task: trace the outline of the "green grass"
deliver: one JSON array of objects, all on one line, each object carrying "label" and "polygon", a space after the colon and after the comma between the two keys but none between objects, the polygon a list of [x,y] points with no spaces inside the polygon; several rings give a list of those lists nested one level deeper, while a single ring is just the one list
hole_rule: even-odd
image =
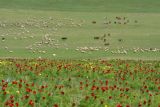
[{"label": "green grass", "polygon": [[[117,13],[109,13],[103,12],[99,13],[97,12],[93,13],[81,12],[73,12],[67,11],[69,12],[57,11],[44,11],[22,10],[15,10],[1,9],[0,12],[1,14],[0,19],[2,23],[6,22],[6,28],[1,27],[0,30],[1,35],[9,35],[5,36],[6,40],[4,42],[0,42],[0,52],[1,50],[0,57],[26,57],[31,58],[41,56],[50,58],[60,58],[65,59],[69,58],[74,59],[79,58],[77,59],[86,58],[118,58],[118,57],[127,59],[128,58],[134,59],[134,58],[138,59],[142,58],[143,59],[156,59],[160,56],[158,52],[139,53],[135,54],[132,52],[130,52],[126,55],[113,55],[109,52],[102,52],[104,51],[85,53],[81,53],[74,50],[78,47],[91,46],[96,47],[96,46],[100,47],[104,47],[103,42],[101,41],[97,41],[92,38],[95,36],[102,36],[106,33],[111,33],[111,37],[108,37],[108,41],[111,45],[108,47],[112,50],[116,49],[123,46],[126,49],[130,49],[135,47],[146,48],[159,48],[160,43],[159,42],[160,38],[159,33],[160,33],[159,29],[160,25],[158,24],[160,16],[158,13]],[[59,41],[60,47],[58,50],[53,47],[49,47],[43,46],[37,49],[40,50],[46,50],[46,54],[40,54],[36,53],[36,54],[31,53],[24,48],[27,46],[32,45],[36,42],[40,41],[45,34],[50,34],[51,38]],[[105,27],[103,23],[105,15],[106,17],[107,15],[109,20],[113,21],[116,16],[126,16],[130,20],[130,24],[126,25],[115,25],[113,24]],[[26,29],[31,32],[28,33],[16,26],[12,25],[13,24],[20,23],[21,26],[29,19],[33,20],[35,16],[36,20],[30,23],[37,24],[41,24],[40,28],[33,26],[26,25]],[[82,19],[86,22],[80,27],[70,27],[70,22],[67,20],[60,20],[64,18],[72,18],[75,23],[80,23]],[[60,21],[66,24],[61,27],[55,27],[58,22]],[[42,21],[46,22],[49,27],[42,30],[43,26]],[[5,46],[14,51],[13,53],[10,53],[4,49]],[[69,39],[63,42],[60,38],[65,36]],[[94,26],[91,22],[94,20],[98,21]],[[120,38],[124,40],[122,43],[118,42]],[[52,56],[53,52],[58,55],[55,57]],[[53,17],[54,20],[49,20],[49,17]],[[28,39],[19,39],[24,36]],[[138,20],[137,24],[134,23],[134,20]],[[14,40],[14,36],[18,38],[17,40]],[[30,38],[30,36],[34,36],[34,39]],[[54,28],[57,28],[57,31],[54,31]],[[69,50],[64,49],[67,47]],[[35,48],[37,47],[32,46]]]},{"label": "green grass", "polygon": [[[110,107],[119,107],[115,105],[120,104],[124,106],[129,105],[129,107],[137,107],[140,103],[144,107],[158,107],[160,103],[159,104],[160,97],[159,93],[160,87],[158,83],[160,65],[160,61],[147,61],[115,60],[108,60],[104,61],[92,60],[35,60],[21,59],[23,60],[14,59],[10,59],[4,60],[0,59],[0,78],[1,82],[0,87],[0,106],[3,106],[12,100],[14,100],[14,104],[18,103],[20,107],[28,107],[32,106],[29,103],[32,99],[34,106],[43,107],[49,106],[58,107],[56,106],[52,106],[56,104],[60,107],[74,107],[73,104],[77,107],[103,107],[106,105]],[[148,90],[150,92],[145,92]],[[85,98],[88,96],[88,99]],[[143,102],[146,101],[146,103]]]},{"label": "green grass", "polygon": [[[159,52],[145,52],[133,53],[133,51],[128,51],[128,55],[111,54],[111,52],[123,46],[126,49],[131,49],[136,47],[143,48],[160,48],[160,38],[159,33],[160,35],[159,27],[160,29],[159,21],[160,17],[159,10],[159,3],[160,4],[159,0],[149,1],[151,0],[136,0],[132,1],[124,0],[119,1],[115,0],[103,0],[99,1],[93,0],[53,0],[39,0],[38,2],[35,0],[0,0],[0,20],[1,24],[6,24],[6,27],[0,27],[0,40],[4,34],[5,36],[5,42],[0,41],[0,57],[7,57],[30,58],[36,58],[40,56],[45,58],[64,59],[74,59],[91,58],[95,59],[100,58],[110,59],[114,58],[131,59],[155,59],[159,60],[160,56]],[[95,52],[81,53],[74,50],[78,47],[100,47],[105,48],[103,41],[97,41],[92,38],[95,36],[102,36],[105,34],[109,33],[112,35],[106,39],[110,44],[109,49],[110,47],[110,52],[99,51]],[[34,47],[35,42],[40,42],[42,38],[45,34],[49,34],[51,38],[59,41],[60,46],[57,50],[55,47],[42,46],[38,48]],[[110,21],[114,22],[116,16],[123,16],[129,19],[130,23],[126,25],[119,25],[111,24],[106,27],[103,22],[107,20],[103,18],[107,16]],[[80,27],[71,27],[71,22],[67,19],[73,19],[74,24],[78,24],[85,20],[84,24]],[[24,48],[32,44],[33,50],[37,49],[36,53],[32,53]],[[64,36],[69,38],[65,41],[60,40]],[[21,30],[21,25],[25,25],[25,26],[25,30]],[[38,51],[46,51],[46,54],[38,53]],[[29,19],[31,25],[26,25],[25,24]],[[55,26],[59,23],[63,24],[61,27]],[[123,39],[124,41],[120,43],[117,39]],[[98,23],[92,24],[93,19]],[[22,37],[27,37],[27,39],[19,39]],[[44,27],[44,22],[45,22],[48,27]],[[8,51],[3,49],[8,46]],[[54,20],[49,20],[51,16]],[[138,23],[133,22],[138,19]],[[52,54],[57,54],[54,58]],[[36,27],[35,25],[40,25],[40,27]],[[15,37],[19,38],[16,40],[13,38]],[[9,51],[14,51],[12,53],[7,52]],[[30,36],[34,36],[34,38],[30,38]],[[64,49],[68,47],[68,50]]]},{"label": "green grass", "polygon": [[124,0],[87,0],[37,0],[39,1],[33,0],[11,0],[13,1],[7,0],[0,0],[0,7],[4,8],[19,9],[28,9],[45,10],[53,10],[70,11],[90,11],[94,12],[96,11],[118,12],[160,12],[159,5],[160,5],[160,1],[158,0],[136,0],[132,1]]}]

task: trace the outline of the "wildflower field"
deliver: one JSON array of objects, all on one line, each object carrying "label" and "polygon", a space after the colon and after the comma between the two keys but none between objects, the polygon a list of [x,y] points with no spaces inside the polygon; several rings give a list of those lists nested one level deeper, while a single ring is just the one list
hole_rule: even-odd
[{"label": "wildflower field", "polygon": [[6,60],[0,60],[0,77],[1,81],[0,85],[1,89],[0,94],[0,105],[6,107],[160,107],[160,61],[146,61],[138,60],[140,61],[120,60],[107,60],[109,61],[101,60],[58,60],[36,59],[31,60],[25,59],[20,60],[16,59],[8,59]]},{"label": "wildflower field", "polygon": [[160,0],[0,0],[0,107],[160,107]]}]

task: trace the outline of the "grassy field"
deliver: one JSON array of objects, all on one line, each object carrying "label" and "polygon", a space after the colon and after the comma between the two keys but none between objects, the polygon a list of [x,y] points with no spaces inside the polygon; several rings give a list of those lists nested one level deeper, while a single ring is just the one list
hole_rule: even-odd
[{"label": "grassy field", "polygon": [[[0,9],[1,16],[0,17],[1,24],[0,31],[1,36],[0,49],[0,56],[3,57],[35,58],[39,57],[64,59],[68,59],[97,58],[104,58],[108,59],[112,58],[137,59],[159,59],[160,57],[159,51],[154,52],[150,51],[141,52],[140,50],[136,53],[133,52],[133,48],[153,49],[155,48],[159,49],[160,44],[159,42],[160,38],[159,33],[160,33],[159,28],[160,27],[159,22],[160,14],[156,13],[122,13],[100,12],[84,12],[62,11],[54,11],[30,10],[8,9]],[[92,47],[109,48],[109,51],[104,51],[103,49],[99,51],[91,51],[84,53],[75,50],[79,47]],[[37,42],[41,42],[45,35],[49,35],[48,39],[55,39],[49,44],[50,46],[43,44],[40,46],[35,45]],[[127,17],[126,21],[129,20],[129,23],[125,25],[123,24],[114,24],[115,17]],[[104,46],[103,40],[94,40],[95,36],[102,37],[105,33],[107,36],[109,32],[111,35],[106,37],[106,43],[110,43],[108,46]],[[128,50],[127,54],[114,54],[110,51],[117,51],[120,47],[124,47],[124,49]],[[67,40],[61,40],[62,37],[67,37]],[[111,24],[106,25],[105,23],[111,21]],[[92,21],[96,21],[96,24],[92,24]],[[27,47],[33,49],[28,51]],[[124,40],[119,43],[119,39]],[[6,38],[3,42],[2,38]],[[54,58],[53,54],[57,54]],[[135,21],[139,21],[136,24]],[[14,52],[8,52],[12,50]],[[45,51],[44,53],[39,51]]]},{"label": "grassy field", "polygon": [[160,61],[136,61],[112,60],[108,61],[100,60],[54,60],[29,60],[27,59],[25,60],[9,59],[7,60],[0,60],[0,81],[1,79],[0,88],[0,103],[1,107],[39,107],[103,107],[160,107],[160,84],[159,86],[160,80],[159,73],[160,67]]},{"label": "grassy field", "polygon": [[160,107],[160,75],[160,29],[160,0],[0,0],[0,81],[0,107],[83,107]]},{"label": "grassy field", "polygon": [[[160,30],[159,32],[160,23],[159,19],[160,17],[159,10],[159,6],[160,2],[157,0],[152,1],[148,0],[136,0],[132,1],[124,0],[120,1],[114,0],[103,0],[99,1],[93,0],[66,0],[39,0],[38,2],[34,0],[14,0],[10,1],[6,0],[0,0],[0,35],[1,39],[0,46],[0,58],[8,57],[29,58],[36,58],[40,57],[44,58],[63,59],[75,59],[90,58],[95,59],[100,58],[111,59],[115,58],[128,59],[144,59],[155,60],[160,59],[160,52],[159,48],[160,44]],[[94,36],[95,37],[103,38],[100,40],[94,40]],[[102,36],[110,34],[111,35],[104,38]],[[62,40],[63,37],[68,38],[67,40]],[[91,23],[95,20],[95,24]],[[117,16],[120,20],[116,18]],[[40,43],[43,41],[45,43]]]}]

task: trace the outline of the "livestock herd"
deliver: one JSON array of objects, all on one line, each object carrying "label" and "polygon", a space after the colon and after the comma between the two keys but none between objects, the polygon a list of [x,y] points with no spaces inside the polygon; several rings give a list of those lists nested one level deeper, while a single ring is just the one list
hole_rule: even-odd
[{"label": "livestock herd", "polygon": [[[26,40],[31,41],[30,44],[26,44],[25,47],[21,47],[34,54],[38,53],[47,54],[49,50],[44,49],[46,48],[46,47],[50,49],[57,49],[62,48],[67,50],[71,47],[64,41],[68,41],[71,39],[68,37],[63,35],[67,35],[65,34],[60,34],[61,28],[66,28],[64,27],[71,28],[81,28],[86,25],[88,24],[92,24],[92,26],[95,26],[95,24],[101,23],[105,29],[105,27],[110,27],[111,24],[116,25],[121,24],[125,26],[126,24],[130,24],[132,21],[134,24],[138,24],[138,20],[131,20],[127,17],[121,17],[117,16],[111,20],[110,21],[108,17],[104,17],[103,21],[101,22],[94,21],[88,22],[87,21],[83,19],[78,21],[71,18],[59,18],[49,17],[45,18],[45,17],[38,18],[34,17],[23,20],[12,22],[2,19],[0,21],[0,28],[3,32],[2,31],[0,35],[1,39],[1,44],[0,49],[4,49],[10,53],[17,53],[12,50],[14,48],[13,47],[9,45],[10,41],[8,43],[8,39],[12,39],[12,43],[14,40],[15,44],[15,48],[18,43],[19,42],[23,42],[24,40],[24,45]],[[86,53],[90,51],[97,51],[102,50],[106,52],[110,52],[112,54],[126,54],[129,52],[135,53],[152,52],[160,52],[160,49],[152,47],[144,48],[139,47],[127,48],[122,47],[110,48],[110,45],[114,45],[110,43],[112,37],[112,33],[104,33],[103,37],[98,35],[93,38],[93,37],[89,35],[91,40],[92,38],[94,42],[95,41],[99,41],[100,43],[103,42],[103,45],[96,46],[92,46],[92,44],[89,45],[91,46],[78,46],[74,47],[76,52],[77,51],[82,53]],[[118,41],[123,43],[123,39],[119,38]],[[56,56],[56,53],[52,53],[53,56]]]}]

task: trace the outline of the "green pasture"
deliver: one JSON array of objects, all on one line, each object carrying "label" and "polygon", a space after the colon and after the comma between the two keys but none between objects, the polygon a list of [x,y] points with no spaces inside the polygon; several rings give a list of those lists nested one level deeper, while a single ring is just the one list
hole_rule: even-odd
[{"label": "green pasture", "polygon": [[[98,1],[94,0],[47,0],[39,0],[38,2],[34,0],[0,0],[0,57],[4,58],[5,57],[32,58],[36,58],[40,57],[44,58],[63,59],[80,59],[84,58],[86,59],[90,58],[94,59],[101,58],[110,59],[114,58],[129,59],[144,59],[155,60],[160,59],[160,52],[140,52],[134,53],[129,49],[137,48],[160,48],[160,29],[160,21],[159,6],[160,2],[157,0],[152,1],[148,0],[136,0],[132,1],[124,0],[119,1],[117,0],[102,0]],[[45,34],[48,34],[51,39],[55,39],[56,43],[59,44],[58,48],[54,46],[43,45],[37,48],[34,44],[41,41]],[[79,47],[101,47],[103,48],[108,47],[110,50],[106,52],[102,50],[98,51],[93,51],[82,53],[75,50]],[[115,17],[126,17],[129,22],[127,25],[122,24],[114,24]],[[106,40],[109,46],[104,46],[103,40],[94,40],[95,35],[100,37],[109,32],[111,36],[107,36]],[[129,50],[127,54],[113,54],[110,52],[122,47]],[[36,52],[30,51],[25,48],[31,46]],[[108,25],[103,24],[107,21],[111,21],[112,23]],[[62,37],[67,37],[67,40],[61,40]],[[33,25],[26,25],[26,21],[27,22]],[[119,42],[119,38],[123,40],[122,42]],[[96,24],[93,24],[92,21],[96,21]],[[45,53],[38,52],[39,51],[45,51]],[[2,41],[2,38],[5,38],[5,41]],[[72,27],[71,23],[75,23]],[[139,21],[136,24],[135,21]],[[82,26],[78,26],[79,23]],[[53,56],[54,53],[57,56]],[[4,49],[7,47],[9,49]],[[2,25],[5,24],[5,27]],[[56,25],[60,24],[60,26]]]}]

